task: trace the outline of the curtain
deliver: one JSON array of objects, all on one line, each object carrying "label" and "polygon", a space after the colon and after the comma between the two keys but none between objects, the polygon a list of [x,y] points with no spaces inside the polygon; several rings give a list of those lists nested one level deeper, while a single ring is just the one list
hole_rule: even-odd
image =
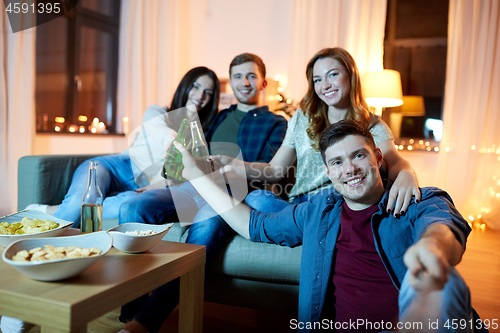
[{"label": "curtain", "polygon": [[146,1],[138,0],[122,0],[121,6],[117,103],[118,113],[118,126],[121,126],[121,119],[126,116],[130,121],[130,131],[141,124],[143,111],[152,103],[167,107],[170,103],[174,92],[182,76],[190,69],[193,44],[190,42],[193,32],[191,28],[192,19],[191,6],[198,0],[150,0]]},{"label": "curtain", "polygon": [[355,60],[361,75],[369,71],[383,70],[383,55],[385,24],[386,18],[387,0],[331,0],[325,1],[295,0],[292,8],[291,25],[290,68],[287,89],[287,94],[298,100],[302,98],[307,90],[307,82],[305,78],[305,70],[308,62],[316,52],[326,47],[341,47],[349,51]]},{"label": "curtain", "polygon": [[457,207],[463,215],[473,217],[477,222],[478,215],[491,227],[500,229],[500,13],[500,2],[496,0],[450,0],[449,14],[447,67],[443,115],[444,129],[436,177],[437,184],[450,193]]},{"label": "curtain", "polygon": [[13,33],[4,10],[0,15],[0,176],[0,215],[5,215],[17,211],[17,164],[20,157],[31,154],[35,130],[35,105],[34,101],[35,83],[35,50],[36,32],[35,28]]}]

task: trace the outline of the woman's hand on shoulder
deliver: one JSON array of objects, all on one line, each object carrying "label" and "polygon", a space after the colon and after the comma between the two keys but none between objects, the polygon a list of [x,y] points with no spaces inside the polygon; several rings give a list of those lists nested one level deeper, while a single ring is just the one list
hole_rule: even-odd
[{"label": "woman's hand on shoulder", "polygon": [[389,179],[394,180],[394,182],[389,193],[389,197],[387,207],[387,211],[395,216],[404,215],[406,212],[411,202],[412,196],[415,196],[415,201],[418,203],[421,199],[421,195],[417,176],[414,171],[409,162],[403,158],[399,152],[395,148],[393,140],[387,140],[379,143],[378,146],[382,152],[385,163],[386,162],[389,175]]},{"label": "woman's hand on shoulder", "polygon": [[398,217],[405,214],[411,202],[412,196],[416,196],[415,197],[416,204],[420,201],[421,197],[420,188],[419,190],[418,180],[414,172],[409,170],[401,170],[398,174],[390,190],[387,208],[389,213],[393,212],[393,215]]}]

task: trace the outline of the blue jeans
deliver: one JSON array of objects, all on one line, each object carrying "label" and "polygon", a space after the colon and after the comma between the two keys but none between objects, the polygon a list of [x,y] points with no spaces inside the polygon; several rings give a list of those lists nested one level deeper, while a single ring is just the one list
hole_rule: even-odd
[{"label": "blue jeans", "polygon": [[247,205],[253,209],[267,213],[273,213],[278,212],[282,210],[291,205],[300,203],[308,201],[310,195],[304,194],[299,196],[295,198],[293,203],[288,203],[290,202],[284,200],[273,192],[265,190],[257,190],[248,194],[244,201]]},{"label": "blue jeans", "polygon": [[[123,203],[120,208],[119,223],[134,222],[161,224],[179,221],[193,221],[189,228],[186,243],[206,246],[206,267],[210,265],[219,249],[224,245],[228,237],[235,233],[218,214],[210,207],[189,182],[165,189],[147,191]],[[145,326],[150,333],[158,332],[163,322],[170,314],[179,302],[179,279],[176,279],[153,291],[150,296],[145,295],[123,306],[121,310],[120,320],[124,322],[133,318]]]},{"label": "blue jeans", "polygon": [[[119,209],[121,204],[125,201],[139,194],[133,191],[139,187],[135,182],[130,159],[127,155],[121,154],[102,156],[91,159],[99,161],[98,175],[100,188],[102,193],[105,198],[103,204],[103,219],[109,219],[118,218]],[[88,160],[78,166],[74,173],[70,187],[63,201],[53,216],[75,223],[71,227],[79,227],[81,218],[81,202],[83,194],[87,186],[88,178]]]}]

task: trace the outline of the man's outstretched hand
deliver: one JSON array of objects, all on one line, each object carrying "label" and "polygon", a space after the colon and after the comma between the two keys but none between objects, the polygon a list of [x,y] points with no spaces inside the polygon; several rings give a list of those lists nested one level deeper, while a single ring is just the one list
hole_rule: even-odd
[{"label": "man's outstretched hand", "polygon": [[417,292],[425,295],[435,290],[442,290],[448,280],[448,274],[450,270],[450,265],[447,259],[433,239],[426,239],[424,238],[408,249],[404,256],[404,261],[411,274],[409,281],[410,284]]},{"label": "man's outstretched hand", "polygon": [[439,223],[435,223],[430,226],[426,230],[419,241],[412,246],[408,248],[404,256],[404,262],[411,274],[409,281],[410,284],[417,292],[425,295],[435,290],[442,290],[448,280],[448,276],[451,266],[457,265],[460,261],[464,251],[462,246],[455,237],[453,233],[448,226]]}]

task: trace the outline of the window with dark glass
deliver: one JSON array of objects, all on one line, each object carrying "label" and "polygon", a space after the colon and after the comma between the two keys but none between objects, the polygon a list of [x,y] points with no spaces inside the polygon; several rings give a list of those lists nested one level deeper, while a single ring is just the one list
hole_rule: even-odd
[{"label": "window with dark glass", "polygon": [[[446,69],[447,47],[448,12],[449,0],[388,0],[385,41],[384,46],[384,68],[398,70],[401,75],[403,95],[422,98],[425,108],[425,114],[414,116],[403,114],[401,126],[401,137],[436,139],[436,135],[432,132],[432,127],[435,122],[441,122],[442,128],[442,112]],[[399,112],[396,107],[390,112]]]},{"label": "window with dark glass", "polygon": [[37,132],[60,133],[116,133],[116,98],[118,55],[119,12],[120,0],[80,0],[75,8],[64,15],[37,27],[36,48],[36,114]]}]

